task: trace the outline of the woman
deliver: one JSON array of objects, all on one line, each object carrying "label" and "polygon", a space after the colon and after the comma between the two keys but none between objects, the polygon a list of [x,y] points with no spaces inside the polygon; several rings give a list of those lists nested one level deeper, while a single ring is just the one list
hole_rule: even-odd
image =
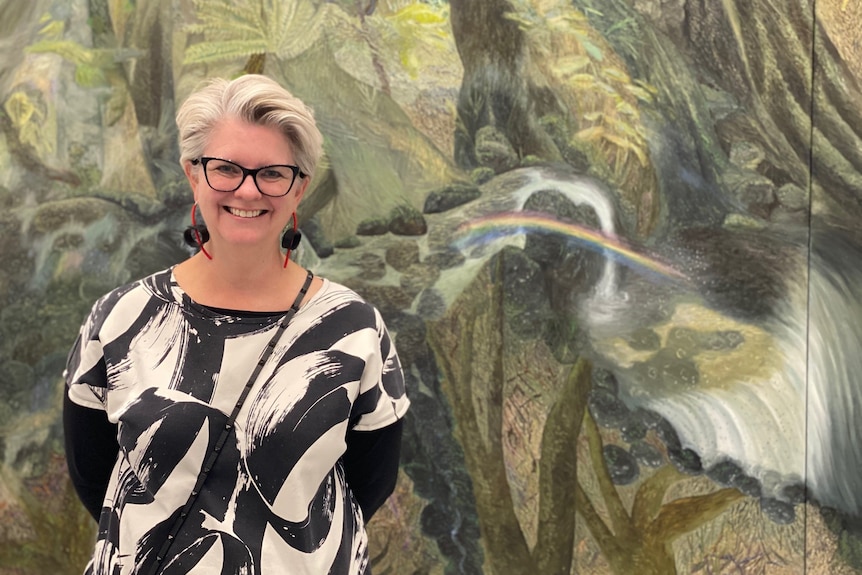
[{"label": "woman", "polygon": [[187,99],[177,114],[182,164],[205,225],[196,225],[194,206],[189,236],[201,249],[187,261],[111,292],[96,302],[71,352],[66,371],[68,393],[63,407],[67,458],[71,477],[85,506],[99,522],[98,540],[87,573],[324,574],[369,573],[365,523],[395,487],[401,438],[401,420],[409,404],[397,355],[378,311],[347,288],[317,277],[289,259],[289,250],[296,247],[295,214],[321,153],[321,137],[310,110],[269,78],[248,74],[233,81],[215,80]]}]

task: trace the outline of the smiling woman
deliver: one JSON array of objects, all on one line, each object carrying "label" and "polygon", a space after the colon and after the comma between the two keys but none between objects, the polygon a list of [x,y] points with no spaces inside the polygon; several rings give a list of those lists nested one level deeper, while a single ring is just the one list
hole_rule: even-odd
[{"label": "smiling woman", "polygon": [[[225,261],[231,261],[231,268],[244,267],[243,276],[264,270],[254,262],[266,260],[269,265],[281,261],[279,236],[293,217],[310,179],[297,167],[293,166],[295,146],[278,130],[264,125],[258,125],[241,118],[228,117],[215,122],[203,156],[186,161],[184,167],[196,200],[207,223],[212,243],[208,253],[217,253],[221,250]],[[280,274],[270,279],[285,280]],[[260,166],[250,169],[240,164]],[[181,264],[178,274],[186,272]],[[206,274],[210,267],[198,271]]]},{"label": "smiling woman", "polygon": [[[370,573],[365,523],[394,490],[399,465],[402,419],[409,406],[400,361],[378,310],[347,288],[319,277],[288,259],[298,240],[295,214],[321,153],[321,138],[310,109],[270,79],[249,74],[231,82],[216,79],[188,99],[178,112],[182,165],[205,223],[197,224],[192,208],[193,238],[202,250],[182,263],[111,291],[95,303],[68,358],[64,415],[67,462],[79,495],[101,529],[87,573],[233,572],[260,573]],[[283,265],[281,247],[289,251]]]}]

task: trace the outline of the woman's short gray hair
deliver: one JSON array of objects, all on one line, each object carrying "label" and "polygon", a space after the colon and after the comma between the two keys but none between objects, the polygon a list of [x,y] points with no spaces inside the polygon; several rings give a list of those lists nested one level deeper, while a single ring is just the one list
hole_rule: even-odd
[{"label": "woman's short gray hair", "polygon": [[313,110],[273,80],[265,76],[254,74],[247,74],[230,81],[219,78],[209,80],[205,86],[190,95],[179,108],[176,118],[179,133],[180,163],[198,158],[203,154],[213,128],[224,118],[235,118],[254,124],[276,128],[286,137],[292,148],[296,164],[304,174],[312,175],[322,154],[322,136],[316,125]]}]

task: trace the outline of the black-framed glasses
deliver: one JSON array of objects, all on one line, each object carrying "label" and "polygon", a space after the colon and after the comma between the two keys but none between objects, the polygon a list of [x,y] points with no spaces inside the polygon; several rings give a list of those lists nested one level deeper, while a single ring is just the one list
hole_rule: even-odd
[{"label": "black-framed glasses", "polygon": [[212,157],[202,157],[198,160],[192,160],[193,165],[200,163],[203,167],[206,180],[208,184],[213,190],[221,192],[232,192],[238,189],[243,183],[247,176],[251,176],[257,188],[261,194],[272,197],[278,197],[286,195],[291,190],[297,176],[304,179],[305,175],[296,165],[270,165],[254,169],[250,169],[231,161]]}]

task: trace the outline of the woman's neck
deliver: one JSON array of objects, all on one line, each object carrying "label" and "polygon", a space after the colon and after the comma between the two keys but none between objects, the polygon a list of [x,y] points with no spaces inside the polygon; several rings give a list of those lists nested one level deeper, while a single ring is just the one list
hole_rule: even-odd
[{"label": "woman's neck", "polygon": [[194,301],[207,306],[250,311],[277,311],[289,308],[306,277],[307,271],[292,261],[284,269],[283,261],[272,258],[232,258],[226,254],[213,254],[213,260],[208,259],[201,252],[174,267],[174,276],[180,286]]}]

